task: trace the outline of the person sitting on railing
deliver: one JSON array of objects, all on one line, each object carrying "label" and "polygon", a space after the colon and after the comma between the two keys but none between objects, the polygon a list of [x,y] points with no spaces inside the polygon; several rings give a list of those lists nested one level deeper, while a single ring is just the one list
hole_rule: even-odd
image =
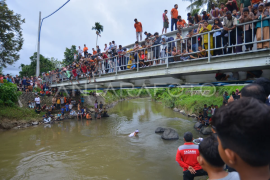
[{"label": "person sitting on railing", "polygon": [[221,17],[220,16],[220,11],[216,6],[215,8],[215,4],[212,4],[211,7],[210,14],[212,19],[215,18]]},{"label": "person sitting on railing", "polygon": [[[207,33],[203,35],[203,40],[202,45],[203,45],[205,49],[213,49],[213,34],[210,34],[210,47],[208,47],[208,33]],[[207,32],[212,30],[212,26],[210,24],[209,25],[207,20],[205,20],[203,25],[200,30],[199,33],[202,33]],[[213,55],[213,51],[210,51],[211,55]]]},{"label": "person sitting on railing", "polygon": [[[148,60],[152,60],[153,58],[153,53],[151,49],[152,44],[153,44],[152,40],[151,40],[148,38],[146,38],[145,46],[147,46],[144,48],[147,48],[147,58]],[[154,63],[151,61],[148,63],[151,65]]]},{"label": "person sitting on railing", "polygon": [[148,67],[149,66],[151,62],[148,62],[147,53],[148,55],[148,49],[147,51],[145,43],[142,43],[142,49],[145,49],[143,50],[144,52],[145,57],[144,60],[144,65]]},{"label": "person sitting on railing", "polygon": [[[191,54],[189,55],[190,59],[197,59],[197,54]],[[189,49],[188,53],[189,51],[189,53],[193,53],[192,49]]]},{"label": "person sitting on railing", "polygon": [[194,16],[194,20],[195,24],[199,24],[199,23],[202,19],[203,18],[199,15],[197,14],[199,13],[195,13]]},{"label": "person sitting on railing", "polygon": [[181,55],[180,49],[177,49],[176,51],[176,47],[173,47],[172,54],[172,56],[175,56],[173,57],[174,61],[179,61],[180,60],[180,56],[178,55]]},{"label": "person sitting on railing", "polygon": [[209,14],[205,11],[203,11],[202,14],[203,14],[202,18],[202,22],[204,20],[211,20],[211,18],[210,14]]},{"label": "person sitting on railing", "polygon": [[193,51],[197,51],[197,36],[194,36],[194,31],[193,30],[189,30],[189,33],[187,35],[188,39],[189,37],[188,41],[190,41],[191,47]]},{"label": "person sitting on railing", "polygon": [[141,50],[141,46],[140,46],[138,41],[136,41],[134,47],[133,46],[134,56],[135,62],[138,62],[136,61],[140,58],[138,58],[138,53],[137,52],[140,48]]},{"label": "person sitting on railing", "polygon": [[[181,45],[183,42],[184,44],[184,40],[181,39],[183,39],[180,33],[178,31],[176,35],[176,41],[177,39],[176,43],[178,51],[179,50],[181,50]],[[185,46],[182,45],[184,48]]]},{"label": "person sitting on railing", "polygon": [[198,58],[202,58],[207,56],[207,54],[205,50],[205,48],[204,50],[200,44],[198,47],[198,49],[199,53],[197,53],[198,57]]},{"label": "person sitting on railing", "polygon": [[143,50],[140,50],[139,53],[139,67],[145,67],[144,61],[145,59],[145,55]]},{"label": "person sitting on railing", "polygon": [[[223,30],[221,34],[221,35],[223,39],[224,50],[224,54],[227,54],[226,47],[229,45],[234,45],[236,42],[236,30],[237,20],[236,18],[232,16],[231,11],[227,11],[226,13],[226,17],[224,17],[223,22]],[[228,53],[232,53],[232,47],[229,47],[228,49]],[[228,44],[228,38],[230,38],[230,44]],[[227,34],[228,34],[228,37],[224,36]],[[229,32],[231,33],[228,33]]]},{"label": "person sitting on railing", "polygon": [[[221,46],[221,31],[216,31],[218,32],[214,32],[213,36],[214,38],[215,49],[216,48],[220,48]],[[212,26],[212,30],[217,30],[221,28],[222,28],[222,24],[219,18],[216,18],[214,21],[214,25]],[[222,49],[217,49],[219,50],[214,50],[214,54],[215,56],[218,55],[222,55]]]},{"label": "person sitting on railing", "polygon": [[178,16],[177,27],[177,28],[181,35],[182,33],[182,28],[185,27],[186,27],[186,21],[185,20],[180,17],[182,16]]},{"label": "person sitting on railing", "polygon": [[[264,3],[260,3],[258,8],[258,12],[255,17],[254,19],[258,19],[262,21],[257,22],[256,25],[257,30],[256,35],[257,41],[262,41],[262,36],[264,41],[265,40],[269,39],[269,20],[262,20],[263,18],[268,17],[269,17],[269,11],[263,6],[265,6]],[[269,41],[267,42],[257,42],[257,49],[268,48],[269,48]]]},{"label": "person sitting on railing", "polygon": [[190,59],[190,55],[189,57],[188,53],[184,47],[182,50],[183,52],[180,57],[181,62],[182,61],[186,61]]},{"label": "person sitting on railing", "polygon": [[[246,6],[243,10],[243,14],[240,18],[240,23],[243,23],[251,21],[254,19],[254,16],[252,12],[250,12],[250,9],[252,8],[246,8]],[[243,42],[248,43],[252,42],[252,24],[246,24],[243,30],[245,31],[244,36],[245,41]],[[252,50],[253,46],[253,44],[247,44],[246,46],[245,44],[246,50],[247,51]]]}]

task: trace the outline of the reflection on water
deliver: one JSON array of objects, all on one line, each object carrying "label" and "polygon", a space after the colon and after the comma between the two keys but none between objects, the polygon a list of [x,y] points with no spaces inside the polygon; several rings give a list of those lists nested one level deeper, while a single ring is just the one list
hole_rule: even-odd
[{"label": "reflection on water", "polygon": [[[175,161],[176,148],[183,143],[183,133],[187,131],[193,132],[194,136],[198,138],[199,134],[193,129],[194,121],[158,104],[153,102],[149,99],[136,99],[127,101],[121,102],[109,111],[110,117],[105,119],[100,120],[86,121],[67,120],[58,124],[46,125],[37,126],[22,130],[13,130],[0,132],[0,140],[1,144],[0,153],[0,175],[1,179],[31,179],[35,180],[40,179],[108,179],[112,180],[159,179],[164,179],[177,180],[182,179],[182,170]],[[154,131],[158,126],[165,127],[172,127],[179,133],[180,139],[176,141],[165,141],[160,138],[160,134],[155,134]],[[130,138],[127,136],[136,129],[140,130],[139,136]]]}]

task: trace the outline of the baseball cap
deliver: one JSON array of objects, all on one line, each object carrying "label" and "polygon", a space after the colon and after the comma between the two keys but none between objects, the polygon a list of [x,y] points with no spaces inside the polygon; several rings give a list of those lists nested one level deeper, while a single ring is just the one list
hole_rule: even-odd
[{"label": "baseball cap", "polygon": [[138,129],[134,131],[137,133],[140,131]]}]

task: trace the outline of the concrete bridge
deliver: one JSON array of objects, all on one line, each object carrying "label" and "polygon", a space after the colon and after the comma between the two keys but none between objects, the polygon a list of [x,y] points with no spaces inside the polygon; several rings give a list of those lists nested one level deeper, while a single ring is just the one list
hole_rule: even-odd
[{"label": "concrete bridge", "polygon": [[[244,42],[243,43],[229,46],[230,47],[242,46],[243,52],[227,54],[216,56],[212,56],[184,61],[178,61],[172,62],[167,59],[174,56],[166,55],[156,59],[151,59],[150,61],[155,62],[159,60],[164,62],[153,66],[143,68],[139,67],[139,60],[132,62],[138,66],[133,70],[120,70],[120,67],[127,67],[127,62],[123,65],[117,63],[117,58],[111,61],[114,62],[114,67],[109,67],[107,63],[104,67],[104,61],[101,62],[99,73],[96,77],[97,82],[93,83],[93,79],[90,84],[86,84],[87,80],[84,78],[79,79],[80,83],[73,81],[73,85],[75,85],[82,89],[101,89],[110,87],[117,88],[126,88],[146,86],[146,87],[191,84],[195,85],[201,83],[210,83],[217,82],[214,75],[218,72],[226,73],[228,75],[235,71],[239,72],[240,78],[238,81],[232,81],[235,83],[241,82],[241,83],[245,82],[247,71],[263,70],[262,76],[269,78],[270,76],[270,49],[257,49],[257,43],[262,42],[269,42],[270,39],[258,41],[253,37],[253,42],[248,43]],[[68,80],[63,82],[51,84],[51,87],[56,87],[63,86],[68,89],[73,87]],[[253,51],[245,51],[245,44],[253,44]],[[176,32],[172,32],[165,34],[168,37],[175,37]],[[208,33],[208,39],[213,31],[195,35],[203,37],[203,35]],[[162,52],[162,45],[153,46],[154,52],[158,47]],[[182,30],[183,34],[187,34],[191,27]],[[177,44],[177,40],[166,43],[168,49],[169,44],[173,43]],[[131,48],[135,45],[133,44],[125,46],[127,48]],[[215,48],[214,49],[206,49],[209,55],[211,50],[216,50]],[[113,71],[105,74],[104,72],[109,69]],[[187,42],[191,39],[185,38],[183,39]],[[238,26],[242,26],[248,23],[245,23]],[[210,48],[210,41],[208,41],[209,48]],[[181,44],[181,53],[182,51],[182,42]],[[223,49],[223,47],[219,47],[218,49]],[[189,53],[190,54],[194,54],[197,52]],[[141,50],[146,51],[146,48]],[[119,59],[123,61],[124,58]]]}]

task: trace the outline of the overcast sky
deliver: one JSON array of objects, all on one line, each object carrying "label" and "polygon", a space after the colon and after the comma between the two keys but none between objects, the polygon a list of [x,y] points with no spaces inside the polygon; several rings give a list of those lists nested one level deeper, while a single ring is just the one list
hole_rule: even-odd
[{"label": "overcast sky", "polygon": [[[187,14],[186,8],[190,2],[185,1],[163,0],[95,0],[72,0],[56,13],[43,21],[41,36],[41,42],[40,53],[46,57],[54,57],[60,60],[64,59],[64,52],[67,46],[69,49],[72,45],[81,46],[85,43],[90,50],[95,47],[96,41],[96,36],[95,31],[91,29],[95,22],[99,22],[104,26],[104,30],[99,39],[98,44],[103,51],[105,44],[115,40],[117,45],[127,45],[135,42],[136,40],[134,25],[134,19],[136,18],[143,24],[143,31],[147,31],[151,33],[157,32],[161,33],[162,29],[162,14],[166,8],[169,12],[173,7],[176,2],[179,6],[178,11],[181,16],[186,20]],[[13,75],[19,74],[19,67],[21,63],[26,64],[30,63],[30,58],[37,49],[37,41],[38,21],[39,11],[42,12],[42,18],[47,16],[64,4],[68,0],[6,0],[8,7],[16,13],[21,14],[22,18],[25,18],[25,24],[22,25],[24,42],[22,50],[20,52],[20,59],[14,64],[4,69],[4,74],[9,73]],[[170,18],[170,12],[167,16]]]}]

